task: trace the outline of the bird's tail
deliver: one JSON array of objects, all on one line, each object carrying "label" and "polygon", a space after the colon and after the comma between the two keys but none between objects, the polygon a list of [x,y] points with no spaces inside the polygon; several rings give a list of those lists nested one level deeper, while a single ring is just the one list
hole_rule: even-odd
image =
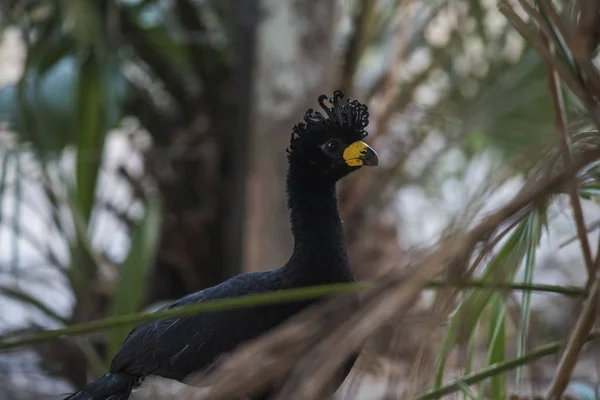
[{"label": "bird's tail", "polygon": [[138,378],[131,375],[119,373],[108,373],[87,385],[84,389],[65,398],[64,400],[127,400],[136,382],[137,384]]}]

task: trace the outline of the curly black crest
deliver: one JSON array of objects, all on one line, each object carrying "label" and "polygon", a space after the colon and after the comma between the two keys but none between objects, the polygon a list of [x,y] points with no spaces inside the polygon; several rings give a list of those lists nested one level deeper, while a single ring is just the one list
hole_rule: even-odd
[{"label": "curly black crest", "polygon": [[[308,109],[304,117],[304,121],[294,126],[290,146],[288,152],[293,151],[309,132],[318,131],[322,131],[326,129],[342,130],[359,140],[367,136],[367,133],[364,128],[369,125],[369,118],[368,107],[356,100],[352,100],[348,98],[344,99],[344,93],[340,90],[336,90],[332,99],[324,95],[319,96],[318,101],[321,107],[327,115],[327,118],[319,112],[312,109]],[[324,101],[328,101],[332,106],[331,108],[326,105]]]}]

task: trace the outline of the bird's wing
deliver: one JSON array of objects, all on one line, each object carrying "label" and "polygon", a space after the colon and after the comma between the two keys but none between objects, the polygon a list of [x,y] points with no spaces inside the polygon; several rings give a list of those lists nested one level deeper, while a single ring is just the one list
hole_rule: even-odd
[{"label": "bird's wing", "polygon": [[[159,375],[167,378],[182,379],[192,372],[208,367],[220,355],[231,350],[245,334],[238,327],[252,324],[252,316],[244,310],[234,311],[204,313],[180,318],[170,318],[141,324],[132,331],[125,340],[112,361],[111,372],[122,372],[138,376]],[[276,284],[269,273],[250,273],[236,276],[216,286],[182,297],[164,308],[168,309],[220,299],[270,291]]]}]

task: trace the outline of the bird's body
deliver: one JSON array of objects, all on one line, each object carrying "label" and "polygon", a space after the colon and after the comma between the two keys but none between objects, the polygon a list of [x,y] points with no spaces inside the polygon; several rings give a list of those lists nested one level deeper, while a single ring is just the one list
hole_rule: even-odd
[{"label": "bird's body", "polygon": [[[328,111],[330,118],[314,121],[321,115],[310,110],[305,118],[306,123],[296,127],[288,157],[290,165],[286,181],[292,231],[294,238],[294,250],[286,265],[276,270],[238,275],[216,286],[182,297],[167,307],[171,308],[214,300],[323,284],[354,281],[353,275],[346,248],[336,197],[336,181],[358,167],[351,163],[369,154],[371,164],[376,166],[376,157],[368,147],[360,147],[351,151],[347,149],[364,135],[366,107],[357,102],[346,102],[333,105],[346,111],[349,118],[338,122],[337,130],[326,122],[335,119]],[[230,352],[238,345],[261,335],[280,324],[316,300],[266,305],[227,311],[206,313],[180,318],[171,318],[143,324],[135,328],[126,339],[112,361],[110,372],[67,399],[126,400],[133,387],[144,377],[155,375],[181,381],[194,372],[208,369],[220,356]],[[339,162],[332,163],[332,175],[316,173],[311,157],[320,157],[301,148],[316,142],[321,150],[324,140],[328,146],[332,140],[343,141],[340,155],[347,165],[339,168]],[[331,102],[340,101],[343,96],[338,91]],[[357,116],[349,112],[352,106],[352,111],[364,113]],[[351,367],[354,358],[346,363]]]}]

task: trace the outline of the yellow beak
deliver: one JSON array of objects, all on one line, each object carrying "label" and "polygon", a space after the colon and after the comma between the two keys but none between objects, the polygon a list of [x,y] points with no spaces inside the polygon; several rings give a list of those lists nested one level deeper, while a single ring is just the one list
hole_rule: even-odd
[{"label": "yellow beak", "polygon": [[355,167],[362,166],[378,166],[378,157],[376,152],[372,148],[362,141],[356,141],[350,145],[344,150],[343,157],[347,165]]}]

